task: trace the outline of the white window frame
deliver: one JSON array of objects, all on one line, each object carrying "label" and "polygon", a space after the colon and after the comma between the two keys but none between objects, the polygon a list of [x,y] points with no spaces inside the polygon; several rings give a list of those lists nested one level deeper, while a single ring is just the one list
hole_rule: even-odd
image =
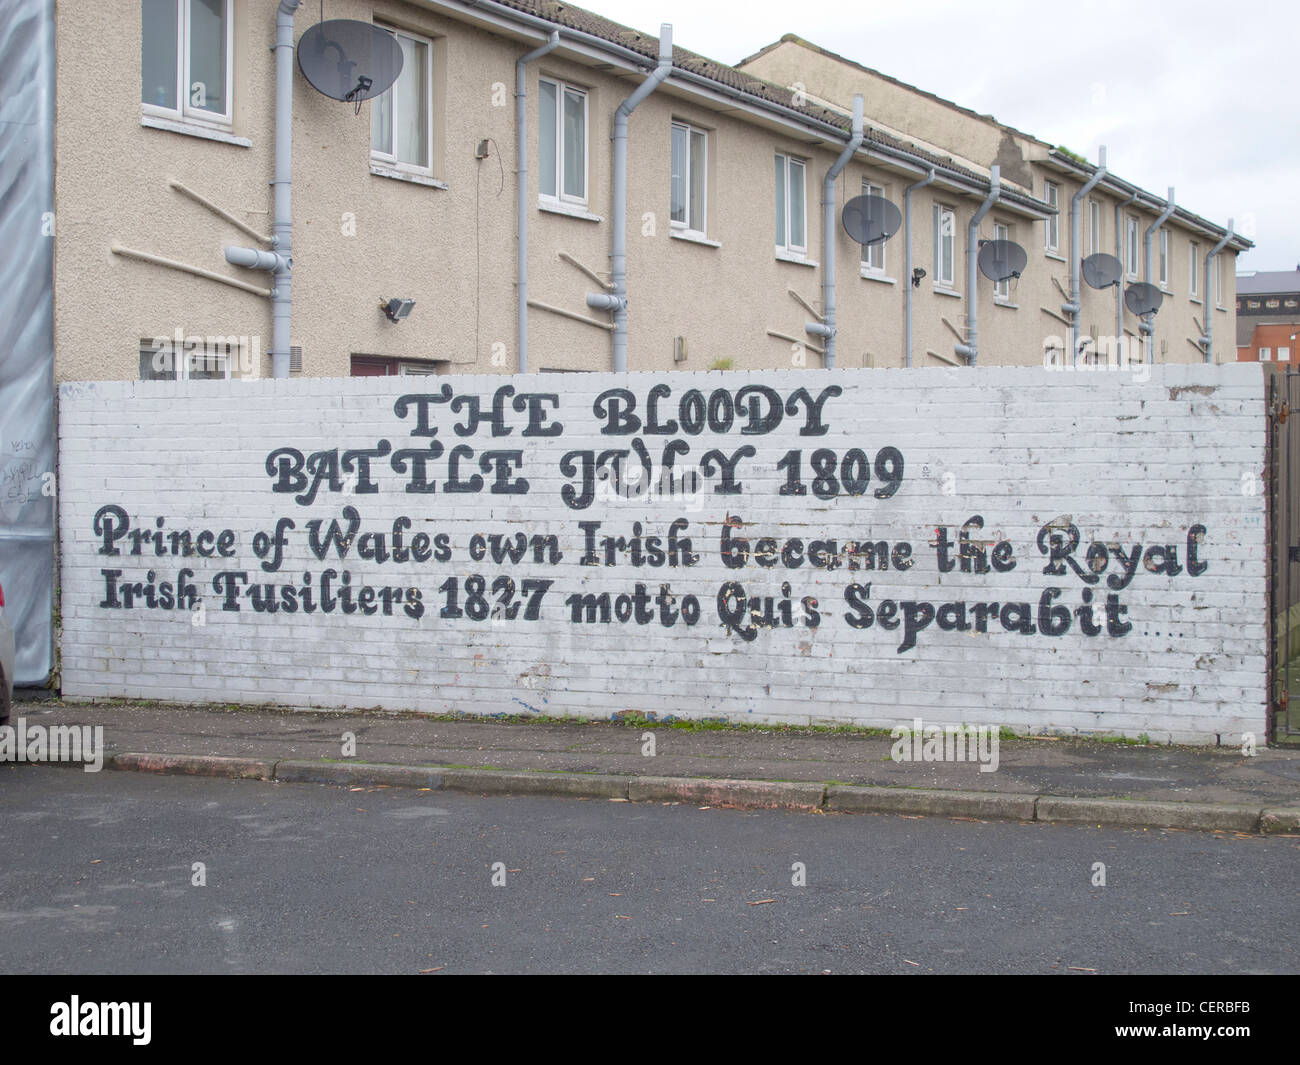
[{"label": "white window frame", "polygon": [[1291,349],[1289,345],[1287,346],[1281,346],[1277,347],[1276,362],[1290,362]]},{"label": "white window frame", "polygon": [[1158,280],[1160,288],[1168,288],[1168,231],[1162,228],[1159,232],[1158,267]]},{"label": "white window frame", "polygon": [[[1002,281],[994,283],[993,292],[995,300],[1006,302],[1010,302],[1010,278]],[[994,222],[994,239],[1007,241],[1011,239],[1009,225]]]},{"label": "white window frame", "polygon": [[[203,352],[185,351],[175,352],[175,337],[160,337],[141,339],[139,350],[141,356],[157,357],[160,350],[157,340],[166,340],[167,354],[162,357],[171,361],[170,376],[149,378],[140,377],[140,380],[190,380],[191,364],[198,358],[207,358],[206,339]],[[224,380],[232,379],[232,366],[237,360],[242,366],[247,358],[242,344],[237,350],[228,347],[223,355],[218,356],[224,363]],[[196,378],[195,379],[209,380],[222,378]]]},{"label": "white window frame", "polygon": [[1100,203],[1094,199],[1088,199],[1089,219],[1089,254],[1095,254],[1101,251],[1102,232]]},{"label": "white window frame", "polygon": [[1199,244],[1195,242],[1189,242],[1189,295],[1191,299],[1199,301],[1200,293],[1198,274]]},{"label": "white window frame", "polygon": [[1261,347],[1259,350],[1259,361],[1264,362],[1271,361],[1272,350],[1271,347]]},{"label": "white window frame", "polygon": [[[1051,254],[1059,254],[1059,214],[1053,214],[1046,219],[1044,229],[1045,236],[1044,251]],[[1044,201],[1059,209],[1059,186],[1056,182],[1044,181]]]},{"label": "white window frame", "polygon": [[[427,164],[419,164],[401,160],[394,154],[382,152],[371,146],[370,159],[384,168],[426,177],[433,178],[434,142],[434,87],[435,81],[434,60],[434,40],[376,21],[376,27],[388,31],[398,38],[406,38],[423,47],[426,52],[425,70],[428,81],[426,107],[426,131]],[[398,120],[397,97],[393,96],[391,102],[393,109],[393,142],[396,147],[396,132]],[[374,104],[372,99],[371,114],[371,126],[373,138]],[[394,93],[394,85],[380,96]]]},{"label": "white window frame", "polygon": [[[777,252],[801,256],[806,255],[808,250],[807,239],[807,160],[782,152],[777,152],[775,158],[783,164],[785,172],[785,190],[784,201],[779,206],[784,214],[785,244],[775,244]],[[793,243],[792,237],[793,233],[790,190],[793,185],[792,174],[795,167],[799,169],[799,178],[805,192],[801,199],[803,210],[800,225],[804,239],[802,244]]]},{"label": "white window frame", "polygon": [[[686,151],[685,158],[686,172],[684,176],[686,220],[682,221],[671,219],[671,201],[670,204],[670,228],[676,231],[700,237],[707,237],[709,135],[707,130],[675,119],[671,124],[671,131],[682,130],[686,136]],[[700,207],[703,218],[697,220],[690,216],[691,188],[694,175],[691,168],[691,142],[694,135],[703,136],[703,166],[702,187],[700,193]],[[670,131],[670,166],[672,147]]]},{"label": "white window frame", "polygon": [[[935,202],[933,206],[933,250],[934,285],[941,288],[954,289],[957,253],[956,238],[956,210],[948,205]],[[945,276],[942,270],[943,258],[941,244],[943,237],[943,220],[945,216],[951,221],[946,239],[951,242],[950,273]]]},{"label": "white window frame", "polygon": [[[1216,307],[1222,308],[1224,306],[1223,301],[1223,271],[1222,266],[1223,258],[1221,254],[1214,257],[1215,293]],[[1279,354],[1279,362],[1282,358]]]},{"label": "white window frame", "polygon": [[[541,190],[539,169],[539,199],[544,202],[566,204],[585,208],[589,204],[590,169],[589,132],[590,128],[589,111],[590,102],[588,89],[553,77],[546,76],[539,78],[538,104],[539,108],[538,147],[539,166],[542,155],[540,110],[543,105],[541,95],[541,84],[553,85],[556,90],[555,102],[556,162],[554,195]],[[564,104],[567,92],[581,97],[583,106],[583,188],[580,197],[564,191],[564,161],[568,146],[565,139],[564,124]]]},{"label": "white window frame", "polygon": [[1130,215],[1125,215],[1125,244],[1126,256],[1125,271],[1128,278],[1135,279],[1139,276],[1138,261],[1140,249],[1138,218]]},{"label": "white window frame", "polygon": [[190,62],[189,33],[191,18],[191,0],[175,0],[177,7],[177,108],[173,109],[141,101],[142,114],[230,131],[233,124],[234,68],[234,0],[223,0],[226,29],[225,112],[221,114],[205,109],[196,108],[189,103],[191,83],[189,66]]},{"label": "white window frame", "polygon": [[[882,241],[872,245],[862,246],[865,255],[861,262],[862,269],[873,275],[886,276],[887,272],[886,241]],[[863,195],[886,197],[886,191],[884,187],[870,182],[864,179],[862,183],[862,189]]]}]

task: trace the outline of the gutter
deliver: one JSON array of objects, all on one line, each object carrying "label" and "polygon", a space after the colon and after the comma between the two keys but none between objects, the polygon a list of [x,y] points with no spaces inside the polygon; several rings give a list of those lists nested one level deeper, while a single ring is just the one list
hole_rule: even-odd
[{"label": "gutter", "polygon": [[823,222],[825,263],[823,277],[823,294],[824,324],[814,331],[812,322],[806,325],[805,330],[825,337],[824,365],[826,369],[834,369],[836,354],[836,271],[835,182],[864,140],[863,123],[864,101],[860,93],[853,97],[852,127],[851,138],[827,173],[823,185]]},{"label": "gutter", "polygon": [[[1102,185],[1104,190],[1118,197],[1123,196],[1129,197],[1129,204],[1140,202],[1142,206],[1156,212],[1162,209],[1166,203],[1146,191],[1109,173]],[[1172,216],[1175,220],[1190,229],[1217,239],[1226,234],[1226,230],[1191,212],[1178,207]],[[1095,168],[1060,153],[1058,149],[1052,149],[1049,160],[1064,171],[1083,177],[1091,173]],[[1235,233],[1231,234],[1234,250],[1245,251],[1253,247],[1254,243]]]},{"label": "gutter", "polygon": [[552,32],[547,43],[523,55],[516,63],[516,87],[517,215],[517,329],[518,373],[527,373],[528,336],[527,308],[528,304],[527,252],[528,248],[528,143],[526,65],[556,49],[560,41],[559,31]]},{"label": "gutter", "polygon": [[[494,0],[466,0],[458,3],[451,0],[424,0],[428,7],[445,10],[480,22],[487,16],[533,30],[547,39],[558,31],[561,41],[596,50],[603,54],[621,59],[634,69],[644,70],[651,59],[645,54],[592,34],[555,23]],[[842,143],[845,133],[844,128],[788,106],[747,93],[742,90],[681,67],[675,67],[670,71],[674,82],[695,86],[717,96],[736,101],[747,108],[777,116],[803,129]],[[939,184],[967,193],[983,191],[986,187],[979,178],[950,170],[939,163],[894,147],[865,141],[860,149],[867,158],[892,163],[922,176],[933,169]],[[1008,208],[1038,219],[1050,217],[1053,212],[1048,205],[1027,195],[1020,194],[1003,200]]]}]

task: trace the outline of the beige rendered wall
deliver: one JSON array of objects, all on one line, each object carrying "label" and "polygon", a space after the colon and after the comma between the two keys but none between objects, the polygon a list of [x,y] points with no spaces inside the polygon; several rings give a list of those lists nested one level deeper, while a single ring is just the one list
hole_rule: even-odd
[{"label": "beige rendered wall", "polygon": [[[514,63],[528,46],[406,3],[331,1],[330,17],[384,20],[435,39],[435,175],[447,188],[408,183],[369,172],[370,113],[321,97],[295,72],[293,344],[303,347],[306,376],[346,376],[353,353],[447,361],[452,372],[509,373],[517,368],[515,317],[515,204]],[[166,256],[268,287],[269,276],[225,265],[222,248],[252,240],[166,184],[175,177],[262,232],[270,229],[274,85],[274,5],[236,0],[235,134],[252,142],[250,148],[140,126],[140,8],[137,0],[106,0],[100,5],[62,5],[58,8],[56,363],[59,380],[136,378],[140,339],[184,334],[259,336],[264,354],[271,343],[270,301],[219,284],[112,254],[114,243]],[[629,369],[705,369],[726,358],[739,370],[821,365],[820,356],[768,335],[768,329],[801,338],[809,315],[788,293],[822,307],[821,185],[840,148],[665,86],[630,118],[628,199]],[[560,51],[530,66],[530,298],[603,320],[583,302],[595,285],[560,253],[608,276],[611,235],[611,124],[614,110],[639,81],[597,71]],[[889,282],[860,277],[861,252],[836,225],[840,367],[903,364],[904,235],[891,239],[886,251]],[[1019,309],[994,307],[991,282],[980,281],[980,362],[1029,365],[1041,360],[1043,338],[1065,328],[1039,308],[1060,309],[1053,274],[1068,288],[1068,265],[1043,257],[1042,223],[1006,216],[1031,262],[1011,297]],[[600,222],[541,211],[537,205],[537,79],[544,73],[588,88],[589,211]],[[955,338],[941,319],[964,329],[965,301],[933,292],[931,205],[936,198],[957,208],[957,290],[965,292],[966,224],[979,201],[925,188],[913,197],[914,262],[932,274],[914,292],[914,366],[942,365],[927,349],[951,358]],[[669,222],[670,123],[677,118],[709,130],[708,238],[718,246],[673,239]],[[608,331],[531,309],[529,369],[609,369],[613,355]],[[773,157],[778,150],[807,158],[808,265],[779,261],[773,251]],[[1186,289],[1186,234],[1171,241],[1173,298],[1157,321],[1157,341],[1168,334],[1167,361],[1197,361]],[[837,206],[859,192],[866,177],[900,205],[911,176],[854,160],[837,182]],[[1085,291],[1082,326],[1112,332],[1114,294]],[[416,299],[412,317],[394,326],[377,309],[381,296]],[[1230,314],[1215,316],[1221,362],[1235,357]],[[1068,254],[1069,181],[1061,177],[1061,254]],[[1003,212],[995,207],[981,228],[989,239]],[[1233,270],[1226,268],[1225,307],[1234,306]],[[1114,247],[1109,205],[1103,221],[1107,251]],[[686,362],[672,360],[677,336],[686,340]],[[490,156],[477,161],[474,147],[486,138]],[[296,35],[313,21],[300,12]]]}]

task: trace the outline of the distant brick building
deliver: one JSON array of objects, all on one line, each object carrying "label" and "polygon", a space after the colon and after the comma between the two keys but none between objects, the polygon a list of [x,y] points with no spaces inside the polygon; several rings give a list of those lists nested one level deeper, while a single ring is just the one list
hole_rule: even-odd
[{"label": "distant brick building", "polygon": [[1300,332],[1300,267],[1293,271],[1264,271],[1238,274],[1237,279],[1237,348],[1239,361],[1261,361],[1296,362],[1297,336]]}]

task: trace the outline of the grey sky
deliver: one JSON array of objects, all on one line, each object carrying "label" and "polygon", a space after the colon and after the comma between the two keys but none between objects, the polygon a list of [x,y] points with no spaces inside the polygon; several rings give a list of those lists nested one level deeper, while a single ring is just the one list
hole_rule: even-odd
[{"label": "grey sky", "polygon": [[1300,73],[1300,5],[1284,0],[1232,4],[1199,0],[1100,0],[1074,5],[1046,0],[1002,0],[988,8],[962,0],[915,0],[909,3],[845,3],[841,0],[757,0],[745,4],[693,0],[583,0],[581,6],[650,33],[671,21],[677,45],[731,64],[791,32],[849,58],[1096,160],[1098,145],[1106,143],[1110,169],[1160,197],[1173,184],[1179,204],[1223,226],[1231,216],[1237,229],[1257,244],[1238,260],[1238,270],[1293,269],[1300,260],[1300,221],[1296,209],[1300,164]]}]

